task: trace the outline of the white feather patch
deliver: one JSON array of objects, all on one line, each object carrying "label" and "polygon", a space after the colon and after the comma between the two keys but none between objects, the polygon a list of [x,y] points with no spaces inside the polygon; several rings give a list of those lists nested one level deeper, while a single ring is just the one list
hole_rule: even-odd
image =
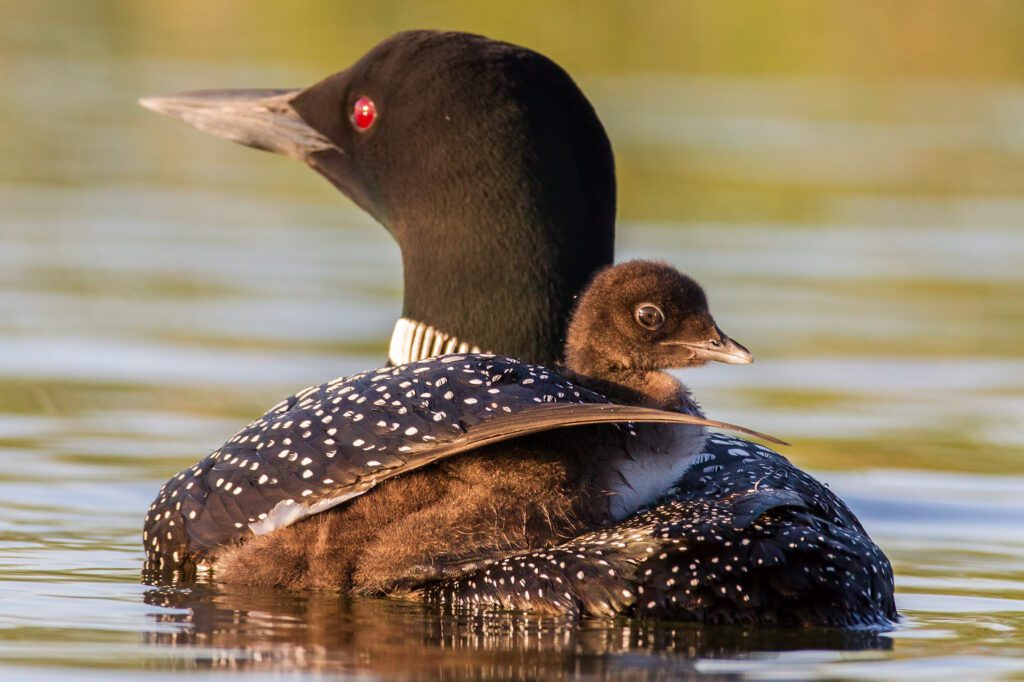
[{"label": "white feather patch", "polygon": [[653,503],[661,497],[700,459],[707,436],[703,427],[684,425],[666,425],[636,424],[637,430],[655,428],[665,433],[669,442],[657,452],[646,450],[635,452],[632,459],[624,458],[615,465],[619,476],[610,478],[608,488],[612,494],[609,501],[609,512],[615,521],[620,521],[631,515],[639,508]]},{"label": "white feather patch", "polygon": [[277,503],[266,517],[256,522],[249,524],[249,529],[258,536],[267,534],[277,529],[289,526],[303,519],[338,505],[364,493],[365,489],[359,490],[331,498],[326,498],[311,505],[305,505],[286,500]]}]

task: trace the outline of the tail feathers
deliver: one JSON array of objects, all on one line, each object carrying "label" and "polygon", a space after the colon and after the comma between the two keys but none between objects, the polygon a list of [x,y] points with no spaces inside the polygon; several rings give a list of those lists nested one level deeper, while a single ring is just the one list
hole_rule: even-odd
[{"label": "tail feathers", "polygon": [[753,491],[747,499],[733,500],[671,502],[637,516],[611,530],[592,532],[550,550],[507,558],[468,575],[423,589],[422,598],[455,606],[479,606],[606,617],[620,614],[722,624],[766,624],[792,626],[886,626],[896,618],[891,568],[885,556],[866,536],[853,529],[839,527],[806,511],[795,499],[769,495],[763,500],[752,499]]}]

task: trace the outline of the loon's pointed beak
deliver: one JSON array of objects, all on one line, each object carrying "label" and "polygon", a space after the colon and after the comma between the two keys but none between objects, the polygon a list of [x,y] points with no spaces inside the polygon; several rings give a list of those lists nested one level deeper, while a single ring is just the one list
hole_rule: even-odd
[{"label": "loon's pointed beak", "polygon": [[139,100],[139,104],[146,108],[177,118],[206,133],[248,146],[274,152],[306,162],[314,153],[336,148],[333,143],[304,121],[290,105],[290,100],[302,90],[296,89],[246,89],[242,90],[211,90],[187,92],[171,95],[146,97]]},{"label": "loon's pointed beak", "polygon": [[701,341],[695,341],[668,340],[661,343],[666,345],[683,346],[689,349],[694,355],[693,359],[700,362],[720,362],[728,364],[748,364],[753,362],[754,358],[748,349],[728,336],[719,328],[715,325],[715,331],[719,337]]}]

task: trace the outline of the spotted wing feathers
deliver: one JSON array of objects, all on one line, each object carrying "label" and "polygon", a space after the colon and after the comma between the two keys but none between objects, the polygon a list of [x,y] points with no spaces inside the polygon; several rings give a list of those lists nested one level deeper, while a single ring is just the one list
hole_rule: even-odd
[{"label": "spotted wing feathers", "polygon": [[386,479],[478,447],[550,429],[597,423],[654,421],[745,429],[689,415],[618,405],[548,369],[489,354],[446,355],[394,368],[383,368],[304,389],[274,407],[200,462],[179,473],[164,485],[145,518],[144,541],[151,568],[173,569],[215,548],[248,535],[267,533],[356,497]]}]

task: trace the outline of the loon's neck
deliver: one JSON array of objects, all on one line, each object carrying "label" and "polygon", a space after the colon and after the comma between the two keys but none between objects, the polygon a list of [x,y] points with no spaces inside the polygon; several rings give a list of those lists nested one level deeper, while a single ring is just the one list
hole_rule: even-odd
[{"label": "loon's neck", "polygon": [[448,353],[475,353],[484,352],[480,347],[425,323],[403,317],[395,323],[389,347],[388,359],[391,364],[396,366]]},{"label": "loon's neck", "polygon": [[[611,240],[581,229],[563,236],[561,221],[550,227],[549,234],[538,227],[510,226],[511,217],[493,237],[482,241],[477,235],[466,236],[467,227],[451,228],[445,241],[429,240],[406,225],[394,231],[403,253],[403,318],[424,324],[474,346],[536,364],[548,365],[561,359],[567,324],[576,298],[594,273],[611,261],[611,248],[600,248]],[[466,218],[466,222],[478,225],[483,219]],[[429,232],[439,231],[435,225]]]}]

